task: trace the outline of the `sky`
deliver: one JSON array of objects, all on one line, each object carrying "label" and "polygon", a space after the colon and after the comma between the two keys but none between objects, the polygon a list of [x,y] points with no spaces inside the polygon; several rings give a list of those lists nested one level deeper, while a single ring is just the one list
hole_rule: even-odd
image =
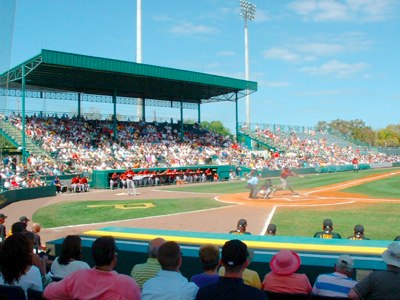
[{"label": "sky", "polygon": [[[329,122],[338,119],[349,121],[359,119],[376,130],[391,124],[400,124],[400,37],[400,0],[251,0],[256,6],[255,20],[248,22],[250,80],[258,82],[258,91],[250,96],[250,120],[252,124],[276,124],[314,126],[320,121]],[[54,50],[131,61],[136,61],[136,0],[0,0],[0,73],[40,53],[41,49]],[[245,79],[244,41],[244,21],[240,13],[239,0],[142,0],[142,63]],[[232,129],[235,123],[235,106],[233,102],[202,104],[201,119],[206,121],[219,120]],[[246,122],[245,98],[239,99],[239,122]],[[184,118],[197,119],[197,111],[184,110]],[[170,114],[151,108],[147,112],[161,117]]]}]

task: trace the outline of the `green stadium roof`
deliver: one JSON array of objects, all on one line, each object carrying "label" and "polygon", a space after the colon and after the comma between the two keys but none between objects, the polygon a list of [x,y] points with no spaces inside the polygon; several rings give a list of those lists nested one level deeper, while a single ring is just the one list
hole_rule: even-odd
[{"label": "green stadium roof", "polygon": [[42,50],[40,54],[1,74],[0,75],[0,86],[18,84],[22,84],[22,70],[25,65],[25,76],[27,85],[36,87],[42,90],[56,90],[101,95],[113,95],[115,90],[116,96],[174,101],[180,101],[190,103],[202,103],[220,101],[235,101],[237,92],[239,98],[245,96],[246,89],[251,93],[257,91],[257,82],[243,80],[221,76],[138,63],[105,58],[81,55],[48,50]]}]

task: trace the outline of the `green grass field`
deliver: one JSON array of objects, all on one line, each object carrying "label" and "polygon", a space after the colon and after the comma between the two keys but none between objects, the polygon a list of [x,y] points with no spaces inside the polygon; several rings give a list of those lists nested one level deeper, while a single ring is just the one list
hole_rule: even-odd
[{"label": "green grass field", "polygon": [[[234,193],[247,192],[245,181],[219,183],[182,186],[174,186],[167,190],[186,191],[205,193],[204,197],[184,199],[133,200],[124,202],[125,208],[110,210],[110,205],[114,207],[115,201],[64,202],[52,205],[38,210],[33,217],[36,222],[40,222],[46,228],[77,224],[85,224],[148,217],[173,213],[191,211],[224,206],[225,204],[215,201],[208,193],[229,194]],[[397,224],[397,218],[400,213],[400,203],[368,203],[361,207],[352,207],[352,205],[311,207],[278,207],[272,220],[278,227],[278,234],[292,236],[312,236],[315,232],[320,230],[323,218],[331,218],[334,223],[334,230],[340,233],[344,239],[350,235],[355,224],[364,224],[366,235],[372,239],[392,240],[395,236],[400,235],[400,228]],[[373,174],[379,174],[398,169],[389,170],[368,170],[357,173],[349,172],[315,175],[308,175],[304,178],[290,178],[294,190],[308,189],[360,178]],[[400,190],[399,186],[400,176],[394,176],[388,178],[364,184],[343,190],[344,192],[363,194],[377,198],[383,198],[400,199]],[[149,202],[155,206],[145,209],[125,209],[133,206],[140,207]],[[278,184],[279,180],[273,177],[273,183]],[[95,210],[89,205],[98,205]]]}]

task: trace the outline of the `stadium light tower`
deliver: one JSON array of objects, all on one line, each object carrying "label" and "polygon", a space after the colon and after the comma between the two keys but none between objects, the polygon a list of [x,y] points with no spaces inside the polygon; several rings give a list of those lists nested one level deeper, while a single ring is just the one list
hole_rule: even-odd
[{"label": "stadium light tower", "polygon": [[[142,63],[142,0],[136,0],[137,2],[137,7],[136,11],[137,15],[136,40],[136,62],[138,63]],[[138,98],[137,113],[139,119],[143,119],[143,100],[142,98]]]},{"label": "stadium light tower", "polygon": [[[248,39],[248,25],[247,27],[248,20],[255,20],[256,5],[248,1],[242,0],[240,0],[240,8],[241,10],[240,15],[243,17],[244,21],[244,27],[245,49],[245,80],[249,80],[250,75],[249,72],[249,62]],[[246,119],[247,127],[250,128],[250,97],[249,92],[250,91],[246,90]]]}]

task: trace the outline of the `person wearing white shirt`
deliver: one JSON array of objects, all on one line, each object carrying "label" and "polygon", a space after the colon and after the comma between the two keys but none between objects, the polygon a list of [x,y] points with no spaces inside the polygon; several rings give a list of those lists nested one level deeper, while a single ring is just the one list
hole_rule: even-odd
[{"label": "person wearing white shirt", "polygon": [[60,256],[55,258],[51,266],[50,274],[49,275],[54,277],[63,278],[69,274],[82,269],[90,269],[90,266],[85,262],[81,260],[82,256],[81,249],[81,238],[77,235],[68,235],[64,240],[62,246],[62,250]]},{"label": "person wearing white shirt", "polygon": [[190,300],[195,298],[199,288],[196,284],[187,280],[179,271],[182,261],[182,257],[180,247],[176,242],[170,241],[161,245],[158,251],[158,260],[161,266],[162,270],[154,277],[145,282],[143,286],[141,300],[173,300],[177,299],[184,300]]}]

